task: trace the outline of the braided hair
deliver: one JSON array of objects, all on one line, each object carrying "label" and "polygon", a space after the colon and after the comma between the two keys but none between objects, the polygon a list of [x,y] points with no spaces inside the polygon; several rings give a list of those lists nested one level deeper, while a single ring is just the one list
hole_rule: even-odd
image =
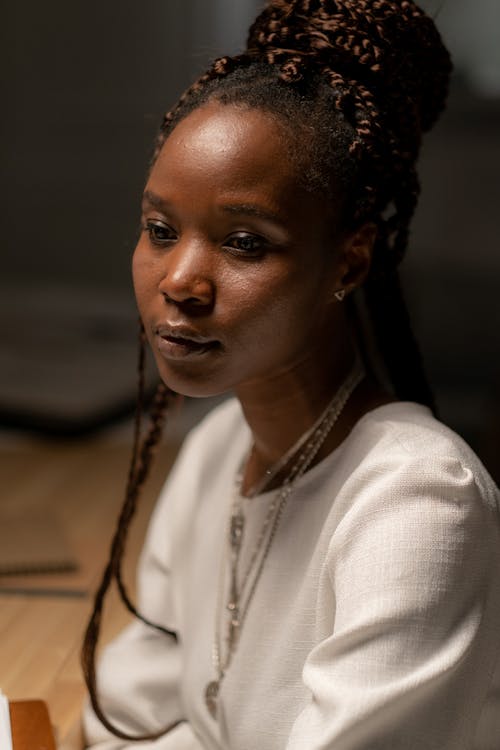
[{"label": "braided hair", "polygon": [[[290,158],[296,161],[305,189],[325,195],[332,207],[332,214],[344,229],[353,229],[372,221],[377,229],[370,270],[362,289],[364,305],[378,352],[397,398],[420,402],[435,409],[432,393],[426,379],[418,346],[413,334],[397,271],[408,244],[410,223],[416,206],[420,189],[416,166],[423,134],[434,125],[445,105],[451,69],[451,59],[432,20],[411,0],[270,0],[249,30],[246,50],[240,55],[219,58],[182,96],[174,109],[165,115],[156,145],[153,163],[174,127],[191,112],[209,102],[260,109],[272,116],[286,132]],[[120,565],[126,532],[134,509],[163,413],[167,393],[164,388],[159,392],[153,426],[142,447],[136,442],[126,500],[113,545],[110,562],[96,600],[83,651],[84,670],[94,711],[108,729],[124,739],[147,739],[161,735],[133,737],[118,730],[104,717],[96,695],[94,658],[104,594],[114,574],[125,605],[139,617],[121,582]],[[360,330],[359,312],[351,306],[355,326]]]}]

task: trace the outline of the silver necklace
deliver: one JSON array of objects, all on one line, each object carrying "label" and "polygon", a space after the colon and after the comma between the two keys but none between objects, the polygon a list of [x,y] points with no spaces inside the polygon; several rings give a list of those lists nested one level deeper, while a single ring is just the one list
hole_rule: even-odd
[{"label": "silver necklace", "polygon": [[[221,683],[230,665],[246,616],[288,500],[297,482],[310,466],[340,415],[353,391],[364,377],[364,372],[357,359],[353,369],[318,419],[298,440],[273,467],[268,470],[261,481],[251,491],[250,498],[261,492],[295,455],[300,454],[271,500],[251,557],[240,583],[238,583],[238,569],[245,528],[245,518],[242,506],[241,486],[243,473],[241,468],[236,477],[231,510],[227,532],[230,564],[226,565],[225,555],[222,556],[216,608],[216,618],[212,657],[216,678],[208,683],[205,689],[205,701],[210,714],[216,719],[218,697]],[[225,657],[222,653],[220,626],[222,616],[222,604],[226,567],[229,567],[230,580],[227,605],[228,616]]]}]

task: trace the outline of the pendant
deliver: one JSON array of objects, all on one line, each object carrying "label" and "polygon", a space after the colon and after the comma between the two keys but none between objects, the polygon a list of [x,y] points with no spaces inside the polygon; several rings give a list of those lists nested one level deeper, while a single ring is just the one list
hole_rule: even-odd
[{"label": "pendant", "polygon": [[[227,637],[228,649],[231,654],[235,648],[237,640],[238,640],[240,624],[238,607],[234,606],[232,609],[232,612],[228,626],[228,633]],[[230,608],[228,605],[228,609]]]},{"label": "pendant", "polygon": [[233,550],[237,552],[240,548],[242,543],[245,519],[240,509],[231,516],[230,525],[230,543]]},{"label": "pendant", "polygon": [[215,719],[217,714],[217,701],[219,692],[220,684],[218,680],[213,680],[206,686],[205,693],[205,702],[209,712],[211,716]]}]

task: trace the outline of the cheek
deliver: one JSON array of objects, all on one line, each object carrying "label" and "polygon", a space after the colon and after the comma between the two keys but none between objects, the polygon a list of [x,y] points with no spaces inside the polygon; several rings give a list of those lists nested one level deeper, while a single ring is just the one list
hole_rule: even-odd
[{"label": "cheek", "polygon": [[155,270],[155,266],[148,254],[141,247],[141,243],[139,243],[134,252],[132,258],[132,277],[135,294],[139,307],[147,301],[147,297],[151,294],[156,285],[157,272]]},{"label": "cheek", "polygon": [[294,347],[294,342],[298,343],[299,338],[303,341],[304,334],[318,318],[318,298],[310,293],[303,285],[285,276],[280,279],[267,279],[263,283],[250,285],[245,289],[241,289],[234,312],[240,334],[247,342],[251,339],[254,351],[273,349],[277,351]]},{"label": "cheek", "polygon": [[267,304],[263,306],[261,320],[263,328],[269,337],[273,338],[277,349],[284,347],[288,349],[302,349],[310,344],[314,345],[317,339],[327,334],[331,326],[332,308],[328,287],[323,280],[305,271],[301,276],[289,279],[288,284],[281,285],[275,289],[275,293],[268,299]]}]

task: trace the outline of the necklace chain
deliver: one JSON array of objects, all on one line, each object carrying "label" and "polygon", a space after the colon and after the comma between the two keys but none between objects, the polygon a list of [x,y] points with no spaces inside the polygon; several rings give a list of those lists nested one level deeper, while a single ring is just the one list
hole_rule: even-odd
[{"label": "necklace chain", "polygon": [[314,460],[354,390],[364,377],[364,372],[357,360],[355,365],[345,381],[317,420],[279,460],[265,474],[262,480],[252,488],[250,498],[262,492],[298,452],[298,457],[270,503],[249,562],[238,586],[238,570],[245,526],[241,495],[242,469],[238,472],[235,483],[231,514],[228,522],[227,533],[229,552],[229,572],[230,576],[227,609],[229,613],[225,659],[222,656],[220,622],[222,618],[222,602],[226,567],[224,554],[222,557],[216,609],[216,624],[212,652],[212,657],[216,678],[207,685],[205,692],[205,702],[212,716],[216,717],[218,695],[221,682],[231,662],[239,636],[288,500],[297,482],[310,466]]}]

